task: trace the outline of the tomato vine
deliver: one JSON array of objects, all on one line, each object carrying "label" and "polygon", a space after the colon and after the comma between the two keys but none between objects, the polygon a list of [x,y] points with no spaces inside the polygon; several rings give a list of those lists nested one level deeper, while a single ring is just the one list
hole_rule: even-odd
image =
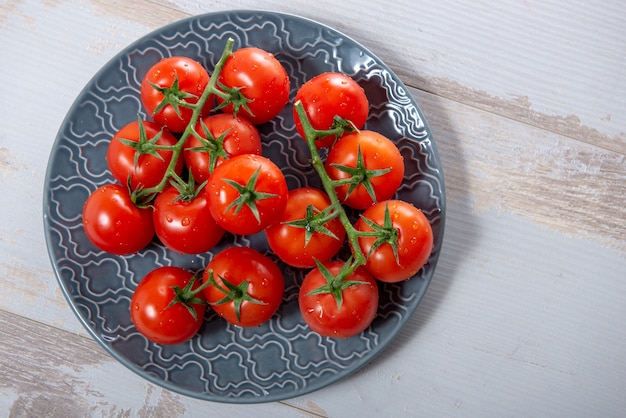
[{"label": "tomato vine", "polygon": [[[336,289],[340,289],[345,288],[340,284],[360,266],[365,264],[367,260],[367,256],[362,250],[359,241],[359,237],[368,236],[373,236],[388,243],[390,234],[388,231],[382,231],[378,229],[372,232],[362,231],[357,230],[351,222],[344,208],[335,191],[336,181],[332,180],[325,169],[323,161],[316,145],[316,140],[326,137],[330,133],[339,136],[338,129],[349,127],[349,129],[355,129],[352,124],[338,122],[336,117],[335,127],[330,130],[316,130],[311,124],[302,104],[299,100],[294,105],[302,126],[305,139],[311,155],[311,163],[319,176],[323,187],[330,199],[334,215],[338,217],[346,231],[348,241],[352,251],[352,257],[345,264],[333,281],[328,285],[334,289],[333,294],[336,294]],[[309,294],[316,294],[317,290],[315,290]],[[341,299],[337,299],[338,306]],[[361,174],[357,172],[357,177]],[[357,283],[351,283],[352,286]]]},{"label": "tomato vine", "polygon": [[202,94],[195,103],[189,103],[182,100],[177,101],[178,105],[191,108],[193,112],[190,120],[179,140],[171,149],[173,153],[171,161],[165,174],[160,182],[155,186],[132,191],[131,196],[132,200],[139,206],[146,206],[154,197],[157,194],[163,190],[172,176],[176,163],[182,152],[185,143],[190,135],[196,135],[195,126],[199,119],[204,105],[212,94],[224,95],[225,94],[216,88],[218,77],[226,61],[231,55],[233,51],[234,39],[229,38],[226,43],[225,47],[220,58],[216,64],[212,75],[207,86],[204,90]]}]

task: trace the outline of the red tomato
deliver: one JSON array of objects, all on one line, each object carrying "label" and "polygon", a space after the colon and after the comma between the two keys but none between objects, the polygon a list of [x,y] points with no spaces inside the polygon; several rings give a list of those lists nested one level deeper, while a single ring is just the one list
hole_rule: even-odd
[{"label": "red tomato", "polygon": [[[219,83],[226,87],[226,91],[238,89],[245,98],[245,106],[239,108],[237,114],[245,116],[256,125],[267,122],[277,116],[289,100],[290,84],[289,77],[285,69],[273,54],[258,48],[251,47],[236,50],[227,60],[219,76]],[[237,110],[238,105],[228,104],[222,109],[231,114]],[[224,100],[218,97],[216,101],[222,105]]]},{"label": "red tomato", "polygon": [[[354,176],[358,183],[337,186],[335,190],[338,198],[348,206],[357,209],[364,209],[376,202],[391,198],[402,183],[404,175],[404,163],[403,158],[395,144],[384,136],[373,131],[364,130],[348,134],[340,138],[329,152],[325,164],[326,171],[332,180],[344,180]],[[370,192],[374,193],[375,199],[371,197]],[[389,170],[386,174],[383,170]]]},{"label": "red tomato", "polygon": [[161,344],[169,345],[182,343],[188,340],[197,333],[202,324],[206,308],[205,298],[202,290],[194,293],[201,285],[201,281],[195,278],[193,274],[179,267],[167,266],[157,268],[146,275],[138,285],[131,299],[130,310],[131,320],[139,332],[151,341]]},{"label": "red tomato", "polygon": [[260,232],[278,219],[286,205],[288,193],[286,181],[280,169],[272,161],[265,157],[253,154],[243,154],[226,160],[216,168],[205,188],[208,196],[211,214],[220,226],[231,233],[245,235]]},{"label": "red tomato", "polygon": [[[327,72],[314,77],[301,86],[296,95],[295,102],[300,101],[313,128],[320,130],[327,130],[333,127],[335,115],[351,122],[357,129],[361,129],[365,123],[369,110],[369,102],[363,89],[355,80],[344,74],[333,72]],[[330,147],[337,138],[333,134],[317,140],[316,144],[318,148]],[[304,136],[301,122],[294,108],[294,119],[296,127],[300,135]]]},{"label": "red tomato", "polygon": [[204,288],[206,299],[215,312],[232,324],[244,327],[250,327],[259,325],[271,318],[281,304],[284,291],[284,281],[282,273],[276,264],[269,258],[255,250],[245,247],[231,247],[214,256],[208,265],[203,275],[203,283],[212,283]]},{"label": "red tomato", "polygon": [[[225,159],[242,154],[262,154],[262,142],[257,128],[245,118],[236,117],[228,113],[221,113],[208,116],[196,125],[196,132],[204,141],[192,134],[185,143],[183,153],[184,159],[196,182],[200,184],[208,179],[210,172]],[[205,132],[204,127],[209,130],[209,135]]]},{"label": "red tomato", "polygon": [[[140,122],[136,121],[128,124],[116,133],[108,146],[106,158],[109,169],[117,181],[126,186],[130,177],[130,187],[135,191],[138,187],[151,188],[160,183],[163,178],[172,159],[173,152],[171,150],[155,149],[154,146],[174,146],[179,141],[171,133],[152,122],[146,121]],[[175,174],[181,174],[183,167],[183,161],[180,157],[174,168]],[[150,153],[158,153],[159,157]],[[158,138],[153,142],[160,133]]]},{"label": "red tomato", "polygon": [[[182,101],[191,104],[195,104],[203,93],[210,80],[209,74],[201,64],[194,60],[187,57],[175,56],[160,60],[149,69],[145,75],[141,85],[141,100],[148,113],[157,124],[167,127],[171,132],[183,132],[189,123],[193,112],[191,108],[179,103]],[[208,99],[200,114],[203,116],[208,114],[212,107],[212,101]]]},{"label": "red tomato", "polygon": [[290,190],[286,207],[278,221],[265,230],[268,243],[277,256],[290,266],[305,268],[316,266],[315,260],[325,262],[334,256],[343,244],[346,232],[338,216],[328,220],[331,201],[326,193],[318,189],[307,187]]},{"label": "red tomato", "polygon": [[[367,262],[365,266],[376,278],[384,282],[396,282],[411,278],[428,260],[433,248],[433,234],[431,226],[423,212],[409,203],[399,200],[390,200],[377,203],[366,210],[355,224],[355,228],[360,231],[373,231],[372,223],[381,227],[388,238],[382,242],[376,237],[359,237],[358,241],[362,250],[367,257]],[[392,246],[395,241],[396,245],[397,259]]]},{"label": "red tomato", "polygon": [[166,247],[178,252],[188,254],[198,254],[208,251],[218,243],[224,234],[224,230],[217,224],[211,215],[205,193],[199,193],[195,196],[180,197],[180,191],[170,185],[163,190],[155,199],[153,217],[156,235]]},{"label": "red tomato", "polygon": [[142,249],[150,243],[155,234],[152,218],[152,210],[147,208],[139,208],[133,204],[126,187],[116,184],[112,184],[99,187],[89,196],[84,205],[82,215],[84,230],[88,238],[97,248],[113,254],[122,255],[135,253]]},{"label": "red tomato", "polygon": [[[378,304],[378,287],[373,277],[363,267],[359,267],[342,282],[333,288],[332,283],[342,269],[345,263],[338,261],[333,261],[322,265],[323,271],[318,268],[312,270],[305,276],[299,292],[299,306],[304,320],[311,329],[321,335],[331,337],[346,338],[356,335],[366,329],[371,323],[376,315]],[[324,293],[310,294],[318,289],[324,289]]]}]

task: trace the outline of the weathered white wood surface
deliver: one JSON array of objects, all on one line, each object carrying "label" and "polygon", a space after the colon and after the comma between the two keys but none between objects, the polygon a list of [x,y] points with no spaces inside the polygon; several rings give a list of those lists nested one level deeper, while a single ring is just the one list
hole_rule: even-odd
[{"label": "weathered white wood surface", "polygon": [[[277,1],[145,1],[11,0],[0,2],[0,184],[3,203],[0,209],[0,414],[7,416],[330,416],[625,416],[626,412],[626,111],[626,5],[619,0],[601,2],[537,1],[425,1],[367,2],[363,0]],[[281,11],[301,15],[325,23],[355,38],[381,57],[408,85],[424,111],[439,147],[447,182],[448,208],[445,242],[436,275],[421,305],[391,346],[360,372],[336,384],[306,396],[278,403],[236,406],[190,399],[145,382],[108,356],[83,330],[58,289],[45,248],[41,214],[44,174],[48,155],[62,119],[82,87],[110,57],[137,38],[165,24],[193,14],[220,10],[253,8]]]}]

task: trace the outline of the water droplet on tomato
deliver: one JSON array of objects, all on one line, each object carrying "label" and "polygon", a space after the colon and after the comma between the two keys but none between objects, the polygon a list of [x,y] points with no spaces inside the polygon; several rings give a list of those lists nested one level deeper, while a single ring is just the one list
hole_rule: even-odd
[{"label": "water droplet on tomato", "polygon": [[183,219],[181,221],[181,225],[185,227],[189,225],[190,223],[190,219],[187,217],[183,217]]},{"label": "water droplet on tomato", "polygon": [[173,222],[173,220],[170,216],[166,216],[166,221],[169,223]]}]

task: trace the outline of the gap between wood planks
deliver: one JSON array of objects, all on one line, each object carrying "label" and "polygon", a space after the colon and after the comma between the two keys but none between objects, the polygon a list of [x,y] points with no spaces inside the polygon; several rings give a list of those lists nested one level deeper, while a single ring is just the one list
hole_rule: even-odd
[{"label": "gap between wood planks", "polygon": [[[89,336],[83,336],[62,330],[0,309],[0,357],[0,368],[2,376],[0,380],[0,392],[9,393],[15,396],[10,408],[10,416],[79,416],[96,408],[112,412],[119,407],[126,411],[122,406],[113,404],[116,393],[99,393],[98,385],[93,386],[90,380],[81,378],[91,368],[96,368],[100,365],[116,361]],[[177,416],[186,410],[184,402],[201,403],[205,401],[190,398],[162,389],[157,405],[143,405],[144,412],[150,414],[158,412],[163,416]],[[310,400],[302,405],[282,401],[278,403],[307,417],[322,417],[327,416],[326,412]],[[138,399],[143,397],[150,398],[153,388],[158,387],[146,381],[147,393],[140,392],[136,394]],[[93,398],[101,399],[98,403],[94,404]],[[142,409],[137,411],[141,415]]]},{"label": "gap between wood planks", "polygon": [[[545,114],[531,109],[531,102],[527,96],[519,96],[515,99],[509,100],[491,95],[484,91],[471,88],[463,85],[451,79],[439,77],[430,77],[406,86],[416,89],[481,110],[537,128],[560,135],[597,147],[626,156],[626,132],[622,132],[618,135],[612,137],[588,126],[583,125],[576,115],[561,116]],[[411,78],[406,76],[407,80]]]}]

